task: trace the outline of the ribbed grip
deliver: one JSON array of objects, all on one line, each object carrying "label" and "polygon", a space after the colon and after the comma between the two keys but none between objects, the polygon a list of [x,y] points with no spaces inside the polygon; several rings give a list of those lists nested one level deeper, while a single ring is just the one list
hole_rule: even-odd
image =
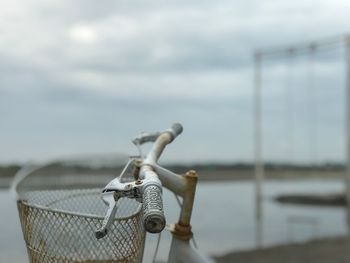
[{"label": "ribbed grip", "polygon": [[153,184],[146,186],[143,192],[143,224],[146,231],[150,233],[160,233],[164,228],[166,223],[164,214],[163,210],[162,195],[161,188],[156,185]]}]

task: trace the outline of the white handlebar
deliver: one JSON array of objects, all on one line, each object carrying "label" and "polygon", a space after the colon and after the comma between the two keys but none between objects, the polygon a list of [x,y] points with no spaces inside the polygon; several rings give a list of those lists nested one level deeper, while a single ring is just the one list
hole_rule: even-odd
[{"label": "white handlebar", "polygon": [[141,163],[139,174],[139,181],[124,183],[120,181],[121,176],[113,180],[104,188],[102,196],[103,200],[109,207],[102,227],[96,231],[96,237],[101,238],[105,236],[112,221],[115,215],[117,207],[116,206],[117,199],[123,197],[136,198],[140,199],[142,196],[143,210],[143,224],[146,231],[152,233],[159,233],[164,229],[166,222],[163,210],[162,193],[162,185],[154,168],[160,156],[166,145],[172,142],[178,135],[182,133],[183,129],[181,124],[175,123],[168,129],[161,133],[144,133],[134,139],[133,142],[137,145],[150,141],[154,141],[153,147]]},{"label": "white handlebar", "polygon": [[151,233],[159,233],[164,229],[166,222],[163,210],[162,193],[162,186],[157,174],[156,173],[153,168],[152,165],[156,163],[167,144],[171,143],[178,135],[182,133],[183,129],[182,125],[178,123],[174,123],[172,127],[168,129],[159,135],[156,140],[152,148],[148,154],[141,167],[140,173],[141,179],[145,179],[150,182],[144,187],[143,192],[143,207],[144,211],[143,216],[143,224],[146,230]]}]

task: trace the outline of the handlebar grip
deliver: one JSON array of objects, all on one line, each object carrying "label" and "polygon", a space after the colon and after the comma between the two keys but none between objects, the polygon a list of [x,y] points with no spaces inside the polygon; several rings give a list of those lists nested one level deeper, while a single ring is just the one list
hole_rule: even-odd
[{"label": "handlebar grip", "polygon": [[182,133],[183,129],[183,126],[179,123],[174,123],[171,128],[172,128],[172,129],[176,135],[177,136]]},{"label": "handlebar grip", "polygon": [[160,233],[164,229],[166,222],[163,210],[162,194],[162,190],[159,186],[154,184],[149,184],[151,185],[147,185],[143,191],[143,224],[146,231],[150,233]]},{"label": "handlebar grip", "polygon": [[171,127],[171,128],[167,130],[167,131],[171,133],[173,138],[171,139],[173,140],[179,135],[181,134],[183,130],[183,126],[179,123],[174,123]]}]

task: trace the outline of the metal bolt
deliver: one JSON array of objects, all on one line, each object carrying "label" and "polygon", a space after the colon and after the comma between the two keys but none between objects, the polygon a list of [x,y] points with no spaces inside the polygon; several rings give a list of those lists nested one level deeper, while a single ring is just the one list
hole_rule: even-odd
[{"label": "metal bolt", "polygon": [[138,185],[142,184],[142,180],[138,179],[139,180],[136,180],[135,184]]},{"label": "metal bolt", "polygon": [[142,163],[142,161],[138,159],[136,159],[134,160],[134,164],[136,167],[140,167]]},{"label": "metal bolt", "polygon": [[186,176],[193,177],[197,177],[197,174],[195,170],[191,170],[187,172],[186,175]]}]

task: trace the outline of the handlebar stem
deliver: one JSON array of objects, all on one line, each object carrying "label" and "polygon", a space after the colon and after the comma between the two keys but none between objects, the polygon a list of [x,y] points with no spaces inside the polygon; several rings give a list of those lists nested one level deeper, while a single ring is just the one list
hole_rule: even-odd
[{"label": "handlebar stem", "polygon": [[178,224],[182,226],[189,226],[193,207],[196,188],[198,177],[197,173],[193,170],[189,170],[184,177],[186,181],[186,190],[183,196],[183,202],[179,220]]}]

